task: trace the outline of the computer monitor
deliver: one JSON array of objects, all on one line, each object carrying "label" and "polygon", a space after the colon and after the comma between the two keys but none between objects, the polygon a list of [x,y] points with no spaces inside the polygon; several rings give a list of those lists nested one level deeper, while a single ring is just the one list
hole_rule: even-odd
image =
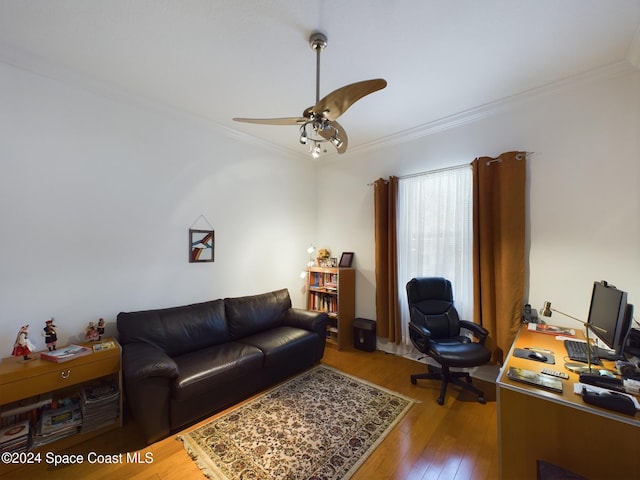
[{"label": "computer monitor", "polygon": [[588,322],[592,327],[591,332],[595,334],[608,348],[615,351],[616,355],[620,356],[622,353],[627,332],[630,326],[630,319],[627,314],[627,293],[618,289],[604,281],[600,282],[594,282],[589,313]]}]

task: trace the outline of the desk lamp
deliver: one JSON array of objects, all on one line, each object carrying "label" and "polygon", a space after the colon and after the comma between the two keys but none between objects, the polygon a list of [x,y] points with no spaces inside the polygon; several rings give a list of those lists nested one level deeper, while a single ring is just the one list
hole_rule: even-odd
[{"label": "desk lamp", "polygon": [[[588,371],[592,372],[590,348],[591,344],[589,336],[589,329],[592,328],[603,333],[607,332],[606,330],[600,327],[593,325],[589,322],[585,322],[577,318],[551,307],[551,302],[545,301],[543,306],[542,315],[546,317],[551,317],[553,312],[555,312],[577,321],[585,326],[586,340],[587,346],[586,351]],[[573,364],[565,363],[565,367],[572,371],[578,370],[582,367],[575,368]]]}]

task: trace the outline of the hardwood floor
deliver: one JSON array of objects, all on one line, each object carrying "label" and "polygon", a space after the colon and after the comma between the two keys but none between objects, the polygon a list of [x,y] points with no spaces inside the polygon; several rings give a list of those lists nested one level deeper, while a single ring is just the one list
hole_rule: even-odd
[{"label": "hardwood floor", "polygon": [[[439,392],[439,381],[421,381],[415,386],[410,384],[409,375],[423,370],[424,366],[414,361],[378,351],[373,353],[354,350],[340,351],[328,346],[322,363],[410,397],[419,401],[364,463],[352,478],[356,480],[386,479],[409,480],[420,479],[469,480],[498,479],[497,439],[497,425],[495,395],[495,385],[474,380],[484,391],[487,401],[485,405],[479,404],[473,395],[454,386],[449,387],[445,405],[440,407],[436,402]],[[77,453],[85,455],[84,464],[54,467],[46,464],[24,466],[7,472],[7,465],[0,465],[0,478],[7,479],[41,478],[49,480],[96,479],[112,480],[117,479],[139,480],[201,479],[205,478],[177,440],[172,436],[149,446],[145,446],[134,423],[125,415],[124,427],[58,454]],[[88,464],[86,455],[90,452],[106,455],[117,455],[122,453],[125,460],[122,464]],[[148,458],[149,463],[127,463],[126,458],[136,452],[140,453],[141,462]]]}]

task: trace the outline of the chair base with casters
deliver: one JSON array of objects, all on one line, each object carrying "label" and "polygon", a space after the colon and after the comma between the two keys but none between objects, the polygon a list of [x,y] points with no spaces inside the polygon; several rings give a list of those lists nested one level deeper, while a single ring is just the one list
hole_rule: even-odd
[{"label": "chair base with casters", "polygon": [[449,383],[452,383],[476,394],[478,402],[482,404],[486,403],[484,392],[479,389],[472,384],[472,378],[468,372],[460,371],[450,371],[450,365],[446,365],[438,367],[427,364],[428,372],[411,375],[411,384],[416,385],[418,379],[441,380],[441,385],[440,394],[437,400],[438,405],[444,405],[446,392]]}]

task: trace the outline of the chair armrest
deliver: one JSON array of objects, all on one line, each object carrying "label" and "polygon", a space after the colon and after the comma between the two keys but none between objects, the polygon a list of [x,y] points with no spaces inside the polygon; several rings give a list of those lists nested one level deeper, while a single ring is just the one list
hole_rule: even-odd
[{"label": "chair armrest", "polygon": [[480,325],[467,320],[460,320],[460,327],[466,329],[470,331],[479,339],[479,343],[483,344],[489,334],[489,331]]},{"label": "chair armrest", "polygon": [[326,327],[328,320],[328,315],[323,312],[314,312],[298,308],[291,308],[285,313],[284,325],[295,327],[315,332],[323,336],[325,335]]},{"label": "chair armrest", "polygon": [[152,377],[157,377],[176,378],[179,372],[177,365],[174,360],[161,350],[149,344],[139,343],[130,343],[123,346],[122,358],[123,372],[124,376],[129,380],[137,380]]},{"label": "chair armrest", "polygon": [[415,322],[410,322],[408,328],[409,326],[409,335],[411,341],[417,349],[423,353],[427,353],[429,349],[429,344],[431,333],[424,325],[419,324]]},{"label": "chair armrest", "polygon": [[415,322],[410,322],[409,325],[409,330],[428,341],[431,337],[431,333],[429,329],[428,329],[423,325],[421,325]]}]

